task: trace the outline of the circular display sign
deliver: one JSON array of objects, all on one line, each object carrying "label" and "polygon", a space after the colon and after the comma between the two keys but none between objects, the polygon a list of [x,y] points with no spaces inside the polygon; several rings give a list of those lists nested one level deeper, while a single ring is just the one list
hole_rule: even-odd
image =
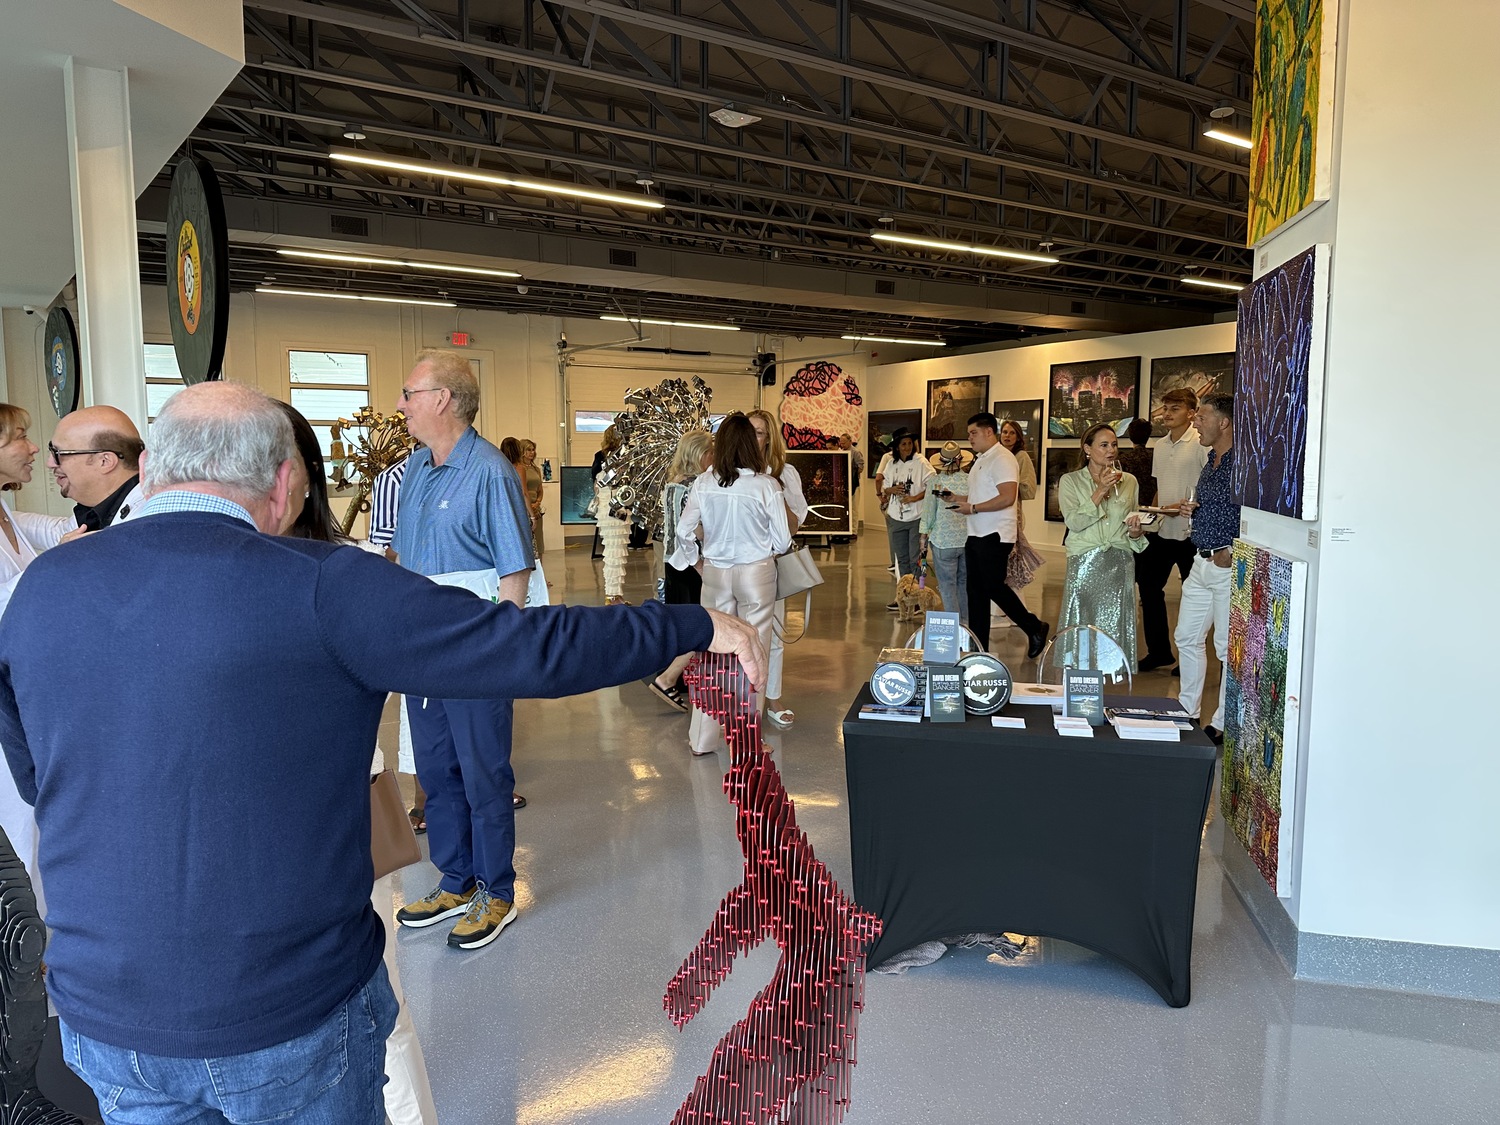
[{"label": "circular display sign", "polygon": [[188,385],[220,377],[225,346],[229,303],[227,223],[217,177],[210,164],[199,158],[188,157],[179,162],[173,172],[167,214],[168,315],[179,372]]},{"label": "circular display sign", "polygon": [[80,386],[78,370],[78,343],[73,318],[66,307],[59,305],[50,310],[45,323],[46,365],[46,380],[50,401],[59,419],[76,409],[79,400]]},{"label": "circular display sign", "polygon": [[891,662],[878,664],[871,678],[871,691],[876,703],[887,706],[905,706],[914,698],[917,688],[916,674],[909,665]]},{"label": "circular display sign", "polygon": [[985,652],[974,652],[963,656],[958,662],[962,677],[966,710],[972,714],[990,716],[1001,710],[1009,700],[1012,692],[1012,677],[1005,665],[999,660]]}]

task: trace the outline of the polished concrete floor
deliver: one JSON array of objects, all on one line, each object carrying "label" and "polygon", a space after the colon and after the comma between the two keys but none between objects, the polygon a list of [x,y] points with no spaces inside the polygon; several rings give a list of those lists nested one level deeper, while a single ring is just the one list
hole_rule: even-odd
[{"label": "polished concrete floor", "polygon": [[[901,976],[869,975],[848,1125],[993,1122],[1094,1123],[1430,1123],[1500,1122],[1500,1005],[1293,982],[1258,933],[1208,849],[1200,866],[1190,1007],[1174,1011],[1122,966],[1064,942],[1042,941],[1014,961],[980,950],[956,952]],[[692,759],[686,747],[687,719],[660,705],[637,683],[579,698],[518,703],[515,763],[529,807],[517,815],[520,918],[492,946],[469,955],[445,947],[443,927],[399,933],[398,956],[408,1001],[423,1042],[441,1120],[489,1125],[669,1121],[722,1035],[772,974],[776,950],[764,947],[740,964],[698,1018],[679,1034],[661,1009],[664,986],[742,870],[717,758]],[[910,630],[883,609],[893,592],[881,536],[867,535],[819,560],[828,582],[817,591],[809,636],[788,651],[786,701],[798,713],[794,728],[767,734],[815,851],[847,889],[851,880],[840,721],[879,646],[904,640]],[[600,605],[602,577],[585,545],[545,556],[555,600]],[[1055,621],[1063,566],[1055,558],[1026,595],[1034,610]],[[627,594],[633,602],[650,595],[649,555],[631,555]],[[404,872],[401,890],[413,898],[431,889],[436,872],[424,863]],[[1018,666],[1025,640],[1012,629],[995,636],[994,650]],[[1175,682],[1159,674],[1138,678],[1137,692],[1169,695]]]}]

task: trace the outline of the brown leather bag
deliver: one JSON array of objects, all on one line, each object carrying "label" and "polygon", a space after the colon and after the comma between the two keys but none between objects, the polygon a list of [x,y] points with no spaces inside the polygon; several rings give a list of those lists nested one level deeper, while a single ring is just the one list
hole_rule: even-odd
[{"label": "brown leather bag", "polygon": [[371,853],[375,878],[380,878],[422,859],[422,854],[401,795],[395,771],[385,770],[372,776],[370,784],[371,804]]}]

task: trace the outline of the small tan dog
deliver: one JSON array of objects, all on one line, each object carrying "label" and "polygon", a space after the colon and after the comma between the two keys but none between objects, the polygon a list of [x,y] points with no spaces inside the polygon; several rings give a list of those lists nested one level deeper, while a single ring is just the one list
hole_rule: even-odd
[{"label": "small tan dog", "polygon": [[930,611],[941,611],[945,608],[939,591],[935,585],[920,586],[916,575],[907,574],[902,576],[898,582],[896,599],[898,606],[898,620],[913,620]]}]

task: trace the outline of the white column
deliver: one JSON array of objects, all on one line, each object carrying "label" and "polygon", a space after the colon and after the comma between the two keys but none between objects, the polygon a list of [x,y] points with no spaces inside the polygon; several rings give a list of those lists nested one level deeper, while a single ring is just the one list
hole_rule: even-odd
[{"label": "white column", "polygon": [[144,374],[144,355],[128,76],[127,71],[92,67],[70,58],[64,65],[80,331],[80,373],[84,403],[116,406],[130,416],[144,434],[147,414]]}]

